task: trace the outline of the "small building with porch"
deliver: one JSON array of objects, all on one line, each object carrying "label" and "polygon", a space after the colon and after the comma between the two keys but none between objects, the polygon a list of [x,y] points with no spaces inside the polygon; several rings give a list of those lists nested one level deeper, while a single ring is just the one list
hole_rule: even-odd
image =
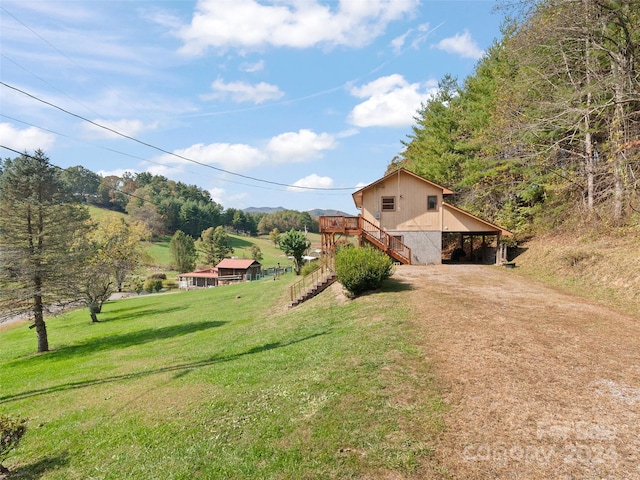
[{"label": "small building with porch", "polygon": [[178,274],[178,280],[179,288],[183,289],[196,288],[210,288],[218,285],[218,272],[216,268],[206,268],[208,269],[198,270],[193,272]]},{"label": "small building with porch", "polygon": [[450,242],[456,243],[451,250],[458,252],[457,258],[473,259],[487,263],[501,263],[506,261],[506,248],[501,242],[502,236],[512,236],[510,232],[444,201],[454,192],[405,169],[401,168],[353,193],[354,202],[360,213],[358,217],[336,216],[323,216],[318,220],[324,250],[329,251],[333,249],[340,236],[357,236],[360,243],[368,243],[382,250],[398,262],[405,264],[438,264],[443,262],[443,240],[450,249]]},{"label": "small building with porch", "polygon": [[217,269],[219,282],[223,282],[247,280],[255,280],[260,278],[262,267],[259,261],[251,259],[225,258],[214,267]]},{"label": "small building with porch", "polygon": [[245,259],[225,258],[214,267],[187,273],[178,274],[179,287],[182,289],[195,288],[208,288],[235,282],[249,280],[255,280],[262,277],[262,267],[260,263],[251,259]]}]

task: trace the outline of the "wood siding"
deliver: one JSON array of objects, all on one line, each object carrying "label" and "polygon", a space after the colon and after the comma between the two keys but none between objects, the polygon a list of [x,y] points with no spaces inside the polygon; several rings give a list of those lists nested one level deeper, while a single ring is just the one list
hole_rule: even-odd
[{"label": "wood siding", "polygon": [[[388,231],[440,231],[442,227],[442,189],[402,171],[398,171],[370,188],[363,191],[362,204],[362,217]],[[383,211],[382,206],[382,197],[395,197],[395,209],[391,211]],[[433,210],[427,210],[428,196],[437,196],[437,208]]]}]

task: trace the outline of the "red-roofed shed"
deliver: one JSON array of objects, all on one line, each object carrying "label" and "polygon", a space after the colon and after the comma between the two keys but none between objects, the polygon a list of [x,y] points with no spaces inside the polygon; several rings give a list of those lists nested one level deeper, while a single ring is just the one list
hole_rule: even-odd
[{"label": "red-roofed shed", "polygon": [[262,266],[259,262],[252,259],[247,259],[225,258],[215,266],[218,273],[218,279],[221,281],[244,280],[254,280],[260,278]]}]

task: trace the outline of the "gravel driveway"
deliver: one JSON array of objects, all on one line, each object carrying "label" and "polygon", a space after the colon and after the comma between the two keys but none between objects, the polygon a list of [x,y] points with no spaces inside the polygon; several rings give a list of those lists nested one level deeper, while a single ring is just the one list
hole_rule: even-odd
[{"label": "gravel driveway", "polygon": [[437,444],[433,478],[474,479],[640,479],[640,315],[630,316],[583,298],[570,295],[521,277],[514,271],[495,266],[440,265],[397,267],[394,278],[412,287],[401,293],[417,312],[412,323],[421,348],[433,362],[440,389],[449,407],[445,415],[446,428]]}]

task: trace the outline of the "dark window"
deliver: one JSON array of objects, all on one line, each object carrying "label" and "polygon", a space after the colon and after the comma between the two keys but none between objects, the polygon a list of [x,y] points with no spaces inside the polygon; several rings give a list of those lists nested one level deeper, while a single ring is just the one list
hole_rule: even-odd
[{"label": "dark window", "polygon": [[382,211],[395,211],[395,197],[382,197]]},{"label": "dark window", "polygon": [[427,201],[427,209],[430,210],[436,210],[437,208],[437,196],[428,196]]}]

